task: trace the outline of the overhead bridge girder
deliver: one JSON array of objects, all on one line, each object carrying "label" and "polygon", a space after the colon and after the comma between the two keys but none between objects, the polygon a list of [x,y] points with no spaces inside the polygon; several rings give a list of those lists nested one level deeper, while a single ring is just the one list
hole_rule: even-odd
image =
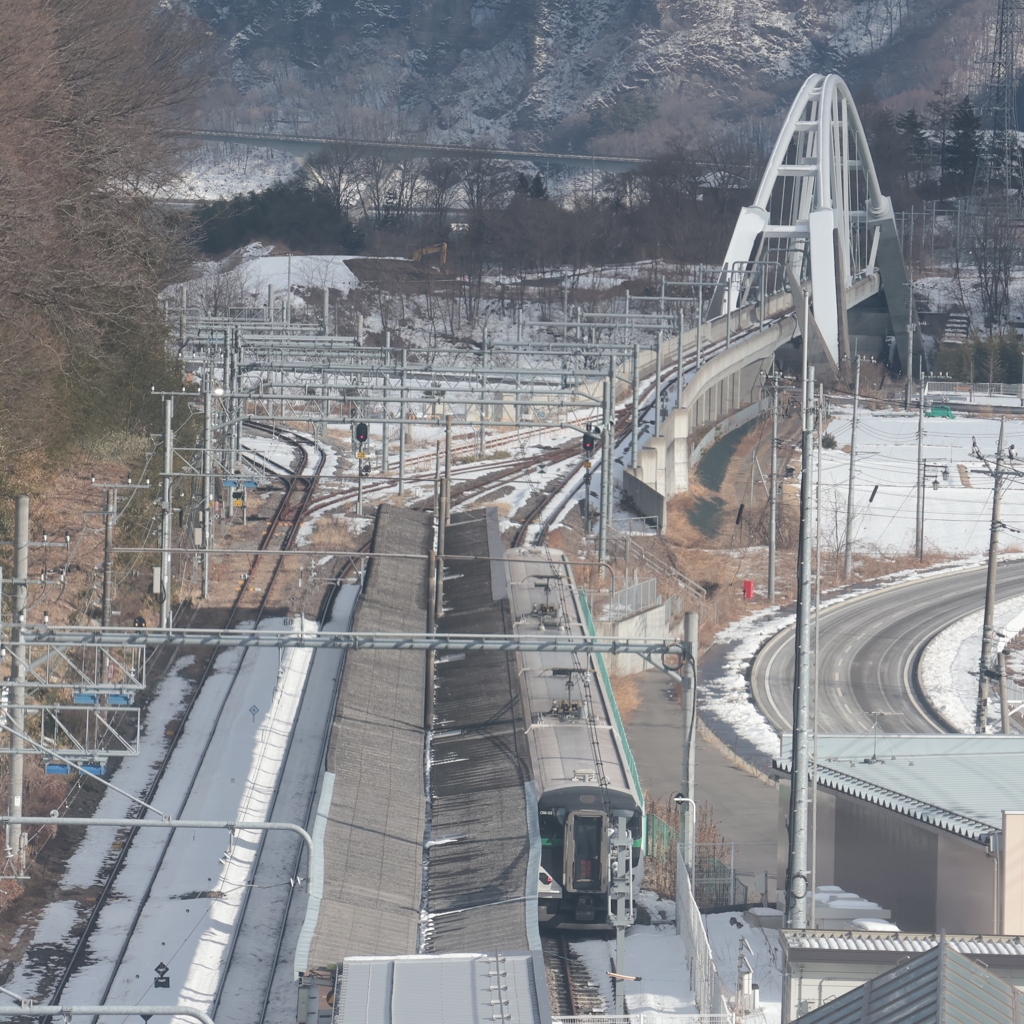
[{"label": "overhead bridge girder", "polygon": [[793,103],[775,145],[752,205],[741,209],[726,255],[722,283],[712,303],[712,316],[747,304],[752,287],[779,289],[794,281],[810,296],[810,334],[834,369],[852,356],[847,318],[848,294],[863,278],[878,273],[891,319],[896,355],[902,372],[913,370],[912,353],[921,353],[921,341],[890,199],[881,193],[864,130],[848,87],[839,76],[814,74],[805,81]]}]

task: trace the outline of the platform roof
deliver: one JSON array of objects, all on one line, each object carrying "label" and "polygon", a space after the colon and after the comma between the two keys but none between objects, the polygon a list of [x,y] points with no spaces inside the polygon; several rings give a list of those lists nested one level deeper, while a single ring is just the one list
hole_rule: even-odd
[{"label": "platform roof", "polygon": [[340,974],[334,1019],[337,1024],[482,1024],[494,1021],[504,1024],[550,1024],[551,1019],[542,954],[524,951],[475,954],[436,954],[384,957],[346,957]]}]

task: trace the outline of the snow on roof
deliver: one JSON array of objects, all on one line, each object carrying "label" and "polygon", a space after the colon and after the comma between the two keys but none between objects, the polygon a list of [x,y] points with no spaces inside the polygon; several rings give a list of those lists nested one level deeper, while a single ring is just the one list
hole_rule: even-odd
[{"label": "snow on roof", "polygon": [[[1024,804],[1018,783],[1024,770],[1024,736],[1004,735],[913,734],[868,734],[819,736],[818,784],[855,796],[978,842],[1002,831],[1002,812],[1020,810]],[[774,763],[779,770],[789,772],[791,739],[785,737],[781,754]]]}]

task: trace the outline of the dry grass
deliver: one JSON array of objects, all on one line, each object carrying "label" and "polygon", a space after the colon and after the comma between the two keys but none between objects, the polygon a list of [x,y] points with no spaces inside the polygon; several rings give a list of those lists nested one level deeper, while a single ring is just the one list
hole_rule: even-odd
[{"label": "dry grass", "polygon": [[631,721],[633,714],[641,707],[643,702],[639,688],[638,674],[624,675],[610,674],[610,680],[613,693],[619,712],[624,724],[628,725]]}]

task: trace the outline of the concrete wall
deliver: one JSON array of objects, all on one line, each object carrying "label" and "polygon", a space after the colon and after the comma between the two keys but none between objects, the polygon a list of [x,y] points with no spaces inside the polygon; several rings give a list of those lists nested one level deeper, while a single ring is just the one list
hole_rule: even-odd
[{"label": "concrete wall", "polygon": [[[853,796],[818,787],[816,885],[838,885],[891,911],[892,921],[905,931],[995,934],[998,928],[998,863],[984,845]],[[784,778],[779,785],[779,885],[785,879],[788,839],[789,780]]]},{"label": "concrete wall", "polygon": [[657,519],[659,532],[664,531],[666,518],[666,500],[664,495],[654,488],[644,483],[630,468],[626,467],[623,472],[622,489],[623,501],[644,517]]},{"label": "concrete wall", "polygon": [[[617,621],[606,621],[594,620],[596,635],[603,637],[628,638],[665,637],[668,627],[666,605],[662,604]],[[637,655],[628,654],[610,655],[605,653],[604,657],[610,674],[626,675],[652,668],[650,664]]]},{"label": "concrete wall", "polygon": [[[761,399],[761,376],[773,365],[776,350],[797,336],[799,330],[789,294],[781,293],[771,297],[766,305],[764,328],[746,335],[704,362],[684,388],[679,407],[668,416],[662,426],[663,436],[649,440],[639,455],[637,475],[642,481],[668,497],[687,490],[694,461],[692,457],[693,438],[705,434],[698,431],[701,426],[718,422],[737,410]],[[754,306],[703,324],[702,346],[720,343],[730,336],[747,332],[759,323],[760,311]],[[877,274],[857,280],[846,295],[847,307],[852,308],[879,292],[879,278]],[[693,352],[697,345],[696,330],[684,333],[684,351]],[[675,340],[667,352],[674,352]]]}]

